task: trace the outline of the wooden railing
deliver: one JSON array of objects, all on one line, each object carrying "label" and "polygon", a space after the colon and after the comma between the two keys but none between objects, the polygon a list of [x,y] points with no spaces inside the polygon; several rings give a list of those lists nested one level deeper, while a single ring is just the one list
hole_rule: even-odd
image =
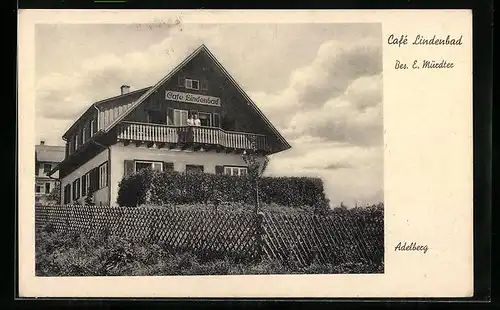
[{"label": "wooden railing", "polygon": [[162,143],[191,143],[217,145],[228,148],[241,149],[248,149],[252,148],[252,142],[255,141],[255,145],[258,150],[266,150],[266,136],[258,134],[229,131],[214,127],[178,126],[170,126],[158,124],[129,122],[121,122],[118,127],[117,139],[122,140]]}]

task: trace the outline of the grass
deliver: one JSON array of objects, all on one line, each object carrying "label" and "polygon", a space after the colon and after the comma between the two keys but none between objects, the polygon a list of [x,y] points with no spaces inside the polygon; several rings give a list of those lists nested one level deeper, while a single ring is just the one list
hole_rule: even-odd
[{"label": "grass", "polygon": [[339,265],[313,263],[305,268],[297,268],[285,266],[278,261],[244,262],[227,257],[219,259],[205,260],[189,252],[179,253],[171,252],[160,245],[141,242],[132,242],[119,237],[103,233],[90,236],[67,232],[56,231],[52,226],[48,225],[44,227],[38,227],[36,233],[36,276],[151,276],[174,275],[232,275],[255,274],[327,274],[350,273],[382,273],[384,269],[383,265],[376,265],[359,263]]}]

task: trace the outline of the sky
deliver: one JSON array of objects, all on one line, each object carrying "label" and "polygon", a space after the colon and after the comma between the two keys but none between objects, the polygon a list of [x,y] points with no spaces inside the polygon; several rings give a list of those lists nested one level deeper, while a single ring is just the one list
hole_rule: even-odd
[{"label": "sky", "polygon": [[289,150],[271,156],[266,174],[278,176],[313,176],[322,178],[326,194],[334,207],[342,203],[349,207],[383,202],[383,128],[382,105],[382,41],[380,24],[192,24],[159,23],[155,24],[72,24],[37,25],[35,31],[36,97],[36,139],[51,145],[64,145],[61,136],[70,126],[93,102],[119,94],[121,84],[131,85],[131,91],[155,84],[201,44],[205,44],[293,147]]}]

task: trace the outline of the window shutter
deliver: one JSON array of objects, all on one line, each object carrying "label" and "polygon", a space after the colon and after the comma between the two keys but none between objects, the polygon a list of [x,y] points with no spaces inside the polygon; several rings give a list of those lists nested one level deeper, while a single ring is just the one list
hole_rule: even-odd
[{"label": "window shutter", "polygon": [[84,142],[84,137],[85,133],[83,132],[85,132],[85,128],[82,128],[80,135],[79,134],[80,140],[79,145],[83,145],[85,141]]},{"label": "window shutter", "polygon": [[172,108],[167,108],[167,125],[174,125],[174,109]]},{"label": "window shutter", "polygon": [[64,188],[64,204],[68,204],[70,200],[70,186],[68,183]]},{"label": "window shutter", "polygon": [[224,174],[224,167],[219,165],[215,166],[215,172],[217,175],[221,175]]},{"label": "window shutter", "polygon": [[86,135],[85,135],[87,138],[88,141],[91,137],[91,129],[92,123],[93,122],[89,121],[86,127]]},{"label": "window shutter", "polygon": [[220,117],[219,113],[214,113],[213,116],[213,127],[220,127]]},{"label": "window shutter", "polygon": [[81,178],[81,185],[82,189],[81,196],[83,197],[87,195],[86,187],[87,189],[87,187],[85,175],[84,174]]},{"label": "window shutter", "polygon": [[174,171],[174,163],[172,162],[164,162],[163,165],[163,171]]},{"label": "window shutter", "polygon": [[206,80],[202,80],[201,83],[201,89],[204,90],[208,90],[208,81]]},{"label": "window shutter", "polygon": [[132,160],[125,160],[124,163],[124,176],[127,176],[133,173],[134,173],[134,161]]},{"label": "window shutter", "polygon": [[178,86],[181,87],[185,87],[185,77],[183,76],[179,76],[178,79]]},{"label": "window shutter", "polygon": [[94,168],[90,171],[90,187],[91,192],[94,192],[99,189],[99,174],[98,167]]}]

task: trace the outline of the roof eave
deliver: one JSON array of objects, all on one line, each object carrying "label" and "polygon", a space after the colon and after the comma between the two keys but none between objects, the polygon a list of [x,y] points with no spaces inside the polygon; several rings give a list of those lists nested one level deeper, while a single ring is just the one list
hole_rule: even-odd
[{"label": "roof eave", "polygon": [[240,93],[250,104],[259,115],[271,129],[276,135],[281,142],[288,147],[284,150],[291,148],[291,146],[285,138],[281,134],[265,115],[258,107],[255,103],[242,88],[232,76],[217,59],[208,49],[205,45],[202,45],[208,55],[233,84]]},{"label": "roof eave", "polygon": [[62,136],[63,140],[67,141],[68,137],[68,136],[76,127],[83,118],[88,114],[90,110],[98,108],[96,104],[97,103],[93,103],[73,124],[70,127]]},{"label": "roof eave", "polygon": [[[79,148],[76,152],[69,156],[64,158],[64,160],[60,162],[53,168],[52,169],[47,175],[51,175],[55,173],[57,171],[61,169],[61,167],[65,165],[69,160],[73,156],[78,153],[81,152],[82,148]],[[100,130],[86,142],[81,146],[89,145],[95,141],[98,137],[100,137],[106,133],[102,130]]]},{"label": "roof eave", "polygon": [[207,49],[205,45],[203,44],[195,50],[165,76],[142,95],[138,99],[129,109],[115,120],[106,128],[104,128],[105,133],[111,130],[136,108],[162,85],[178,72],[181,68],[191,60],[203,49]]}]

